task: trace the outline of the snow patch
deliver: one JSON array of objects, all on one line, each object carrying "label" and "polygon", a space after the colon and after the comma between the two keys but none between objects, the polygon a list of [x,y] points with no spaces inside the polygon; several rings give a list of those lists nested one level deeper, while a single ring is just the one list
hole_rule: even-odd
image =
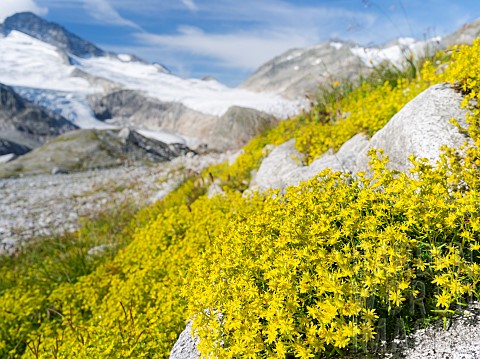
[{"label": "snow patch", "polygon": [[8,36],[0,40],[0,62],[2,65],[0,68],[0,82],[8,85],[15,86],[33,87],[41,89],[53,89],[61,91],[70,91],[91,93],[98,89],[93,88],[86,80],[76,77],[72,77],[71,74],[75,67],[70,64],[65,56],[53,46],[35,39],[23,33],[16,31],[12,31]]},{"label": "snow patch", "polygon": [[402,67],[408,58],[413,55],[415,57],[420,57],[426,54],[432,46],[435,46],[438,42],[440,38],[436,37],[425,41],[418,41],[412,38],[399,38],[396,45],[389,46],[384,48],[368,48],[357,46],[349,50],[362,61],[366,66],[371,67],[377,66],[384,61],[387,61],[398,67]]},{"label": "snow patch", "polygon": [[176,76],[159,71],[156,66],[136,62],[126,63],[107,57],[98,57],[86,59],[76,58],[80,65],[82,70],[89,73],[123,85],[128,89],[145,91],[149,96],[167,102],[179,102],[194,110],[204,113],[219,116],[223,115],[230,107],[235,105],[243,107],[251,108],[269,113],[279,117],[286,117],[297,114],[301,108],[300,102],[287,100],[278,95],[252,92],[246,90],[229,88],[215,81],[204,81],[197,79],[182,79]]},{"label": "snow patch", "polygon": [[119,54],[118,57],[121,61],[125,62],[129,62],[132,61],[132,56],[128,54]]},{"label": "snow patch", "polygon": [[1,155],[0,158],[0,163],[5,163],[10,161],[16,157],[17,156],[13,153],[11,153],[9,154]]},{"label": "snow patch", "polygon": [[172,144],[176,143],[185,144],[187,143],[187,139],[184,137],[180,135],[167,131],[158,131],[142,129],[137,129],[135,130],[143,136],[154,140],[155,140],[168,144]]},{"label": "snow patch", "polygon": [[[87,79],[71,76],[76,67],[91,75],[118,83],[127,89],[144,91],[149,96],[168,102],[179,102],[190,108],[206,114],[221,116],[232,106],[240,106],[266,112],[281,118],[298,114],[304,106],[301,102],[288,100],[276,94],[256,93],[247,90],[229,88],[215,81],[204,81],[197,79],[183,79],[165,72],[164,68],[157,64],[149,64],[133,61],[125,61],[129,55],[95,57],[84,59],[70,55],[70,61],[66,54],[53,46],[16,31],[12,31],[6,38],[0,38],[0,82],[7,85],[38,90],[47,92],[44,97],[37,92],[31,94],[31,99],[37,103],[44,102],[48,108],[56,109],[59,104],[63,115],[81,127],[89,128],[107,125],[96,120],[88,107],[87,95],[104,92],[102,86],[92,86]],[[72,98],[68,98],[66,92],[72,93]],[[300,51],[294,56],[301,56]]]},{"label": "snow patch", "polygon": [[330,46],[335,48],[336,50],[340,50],[343,46],[343,44],[339,42],[330,42]]},{"label": "snow patch", "polygon": [[294,52],[286,57],[285,60],[286,61],[290,61],[299,57],[302,55],[302,52],[298,51],[296,52]]}]

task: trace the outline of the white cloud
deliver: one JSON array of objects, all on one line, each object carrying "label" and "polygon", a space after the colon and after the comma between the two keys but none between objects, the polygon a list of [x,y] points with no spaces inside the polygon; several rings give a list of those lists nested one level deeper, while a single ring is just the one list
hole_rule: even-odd
[{"label": "white cloud", "polygon": [[48,11],[48,9],[44,7],[41,7],[36,4],[34,0],[2,0],[0,3],[0,22],[2,22],[9,16],[19,12],[24,12],[29,11],[41,16],[46,15]]},{"label": "white cloud", "polygon": [[295,47],[302,47],[314,45],[329,37],[333,31],[343,24],[346,28],[351,21],[359,21],[370,25],[373,21],[373,16],[341,8],[320,6],[314,7],[299,6],[279,0],[242,0],[241,4],[235,0],[220,0],[198,10],[202,18],[210,22],[221,20],[219,27],[213,32],[190,26],[179,26],[176,33],[164,34],[140,33],[134,35],[141,46],[153,46],[159,48],[165,53],[176,54],[179,59],[186,60],[185,55],[189,54],[197,58],[202,57],[210,59],[210,63],[218,66],[249,70],[253,70],[273,57]]},{"label": "white cloud", "polygon": [[222,66],[242,68],[251,70],[254,69],[271,58],[273,54],[278,54],[293,47],[306,46],[310,43],[306,37],[287,31],[271,31],[261,34],[257,32],[244,32],[221,34],[216,34],[206,33],[197,28],[184,26],[179,29],[179,34],[175,35],[159,35],[144,33],[135,34],[141,43],[153,45],[162,47],[169,52],[185,52],[197,55],[209,57],[219,61]]},{"label": "white cloud", "polygon": [[131,27],[140,30],[142,29],[138,25],[131,21],[122,17],[115,9],[107,0],[84,0],[84,6],[87,12],[96,20],[105,24],[125,26]]},{"label": "white cloud", "polygon": [[186,6],[189,10],[193,11],[197,11],[198,9],[197,5],[195,4],[194,0],[181,0],[182,4]]}]

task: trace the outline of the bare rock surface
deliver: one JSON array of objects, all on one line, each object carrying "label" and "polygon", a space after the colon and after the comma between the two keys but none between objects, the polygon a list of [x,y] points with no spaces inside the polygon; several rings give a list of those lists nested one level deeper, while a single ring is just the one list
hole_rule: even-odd
[{"label": "bare rock surface", "polygon": [[411,101],[400,111],[380,130],[372,137],[369,144],[359,155],[357,161],[357,171],[364,171],[368,169],[369,158],[366,154],[370,148],[383,149],[390,159],[389,167],[406,173],[411,166],[408,157],[412,154],[418,157],[426,158],[433,162],[438,159],[441,152],[440,147],[444,145],[454,148],[459,148],[468,139],[449,121],[453,118],[457,120],[462,127],[468,127],[465,121],[466,111],[459,106],[463,98],[461,94],[456,92],[448,84],[439,84],[431,87],[420,94]]},{"label": "bare rock surface", "polygon": [[446,47],[458,44],[471,44],[474,40],[480,36],[480,18],[470,23],[467,23],[458,30],[452,34],[447,36],[443,40],[442,38],[441,44]]},{"label": "bare rock surface", "polygon": [[[67,132],[77,129],[78,127],[60,115],[29,102],[16,93],[12,87],[0,84],[0,140],[7,141],[13,145],[8,149],[19,155],[28,152],[30,149],[38,147],[47,141]],[[0,144],[0,154],[6,154],[2,149],[3,145]]]},{"label": "bare rock surface", "polygon": [[192,325],[191,321],[189,321],[184,331],[180,335],[170,354],[170,359],[200,359],[200,354],[197,348],[200,339],[196,336],[192,336]]},{"label": "bare rock surface", "polygon": [[440,324],[416,331],[407,340],[403,347],[402,353],[406,359],[422,359],[426,358],[439,359],[480,359],[480,305],[477,303],[473,303],[464,312],[462,316],[458,316],[448,322],[445,330]]},{"label": "bare rock surface", "polygon": [[295,141],[291,140],[275,148],[271,152],[263,161],[258,171],[252,180],[250,188],[257,189],[261,191],[269,189],[283,189],[289,186],[297,185],[301,182],[314,178],[317,174],[326,169],[329,168],[335,171],[341,171],[349,173],[353,172],[355,168],[358,153],[364,149],[368,144],[368,139],[363,134],[358,134],[350,139],[341,147],[337,153],[327,153],[307,166],[302,165],[303,155],[294,148]]},{"label": "bare rock surface", "polygon": [[219,151],[234,150],[239,149],[255,136],[276,125],[278,121],[274,116],[264,112],[239,106],[232,106],[221,116],[210,115],[193,110],[178,102],[167,102],[158,100],[138,91],[122,89],[105,95],[98,94],[89,96],[89,101],[95,115],[99,119],[118,126],[135,126],[139,128],[147,128],[151,130],[170,131],[183,136],[194,138],[198,145],[207,145],[208,149]]},{"label": "bare rock surface", "polygon": [[398,171],[407,172],[412,167],[408,157],[412,154],[420,158],[427,158],[432,164],[438,159],[441,153],[441,147],[445,145],[452,148],[459,148],[469,139],[456,126],[451,123],[452,118],[456,119],[461,127],[466,128],[466,110],[461,108],[460,104],[463,98],[461,94],[456,92],[448,84],[439,84],[431,87],[423,92],[411,101],[400,111],[380,130],[370,140],[365,136],[359,133],[346,142],[337,153],[328,152],[307,166],[302,166],[301,160],[303,156],[294,148],[294,140],[289,141],[274,149],[263,161],[258,171],[252,180],[250,188],[262,190],[273,188],[281,189],[313,178],[319,173],[327,168],[348,173],[355,173],[369,170],[368,163],[370,159],[367,154],[371,148],[383,149],[385,154],[389,156],[389,167]]},{"label": "bare rock surface", "polygon": [[206,137],[215,125],[217,120],[216,116],[206,114],[193,110],[178,102],[166,102],[150,97],[139,91],[123,89],[111,92],[105,95],[101,94],[91,95],[89,101],[95,115],[99,119],[120,126],[136,126],[140,128],[147,128],[153,130],[170,130],[183,135],[194,137]]},{"label": "bare rock surface", "polygon": [[255,175],[252,179],[250,187],[252,189],[257,189],[261,191],[272,188],[285,188],[292,182],[291,178],[293,174],[301,168],[301,161],[303,157],[295,147],[295,140],[290,140],[273,149],[263,161],[260,167]]},{"label": "bare rock surface", "polygon": [[18,243],[40,236],[74,230],[79,227],[79,218],[93,218],[98,212],[127,201],[142,205],[146,205],[162,198],[177,186],[187,174],[200,173],[205,167],[228,160],[228,154],[224,155],[186,156],[178,157],[172,161],[148,166],[135,166],[70,174],[32,176],[21,178],[0,180],[0,252],[12,250]]}]

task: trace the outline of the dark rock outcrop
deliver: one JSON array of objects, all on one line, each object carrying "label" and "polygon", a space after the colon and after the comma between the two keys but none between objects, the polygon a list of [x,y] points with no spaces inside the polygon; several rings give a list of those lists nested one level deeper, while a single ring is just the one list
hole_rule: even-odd
[{"label": "dark rock outcrop", "polygon": [[193,151],[181,144],[171,145],[144,137],[135,131],[126,128],[122,130],[79,130],[66,133],[17,159],[0,166],[0,178],[22,175],[29,175],[59,172],[55,169],[60,169],[63,173],[115,167],[123,165],[136,163],[145,164],[157,162],[164,162]]},{"label": "dark rock outcrop", "polygon": [[0,156],[9,154],[13,154],[17,156],[22,155],[30,151],[32,149],[28,147],[14,142],[13,142],[9,140],[0,138]]},{"label": "dark rock outcrop", "polygon": [[64,133],[79,128],[58,114],[52,112],[26,101],[15,92],[11,87],[0,84],[0,139],[7,140],[20,146],[31,148],[35,148],[55,137]]}]

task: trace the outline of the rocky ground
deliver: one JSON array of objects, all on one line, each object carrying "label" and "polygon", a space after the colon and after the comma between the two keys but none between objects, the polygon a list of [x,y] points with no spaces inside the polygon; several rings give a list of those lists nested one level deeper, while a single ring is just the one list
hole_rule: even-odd
[{"label": "rocky ground", "polygon": [[93,218],[95,214],[110,207],[129,200],[142,206],[160,199],[177,186],[186,175],[201,171],[208,166],[227,160],[229,155],[212,155],[179,157],[172,161],[149,166],[134,166],[69,174],[29,176],[21,178],[0,180],[0,252],[11,251],[17,244],[39,236],[73,230],[79,226],[79,220],[83,218]]}]

